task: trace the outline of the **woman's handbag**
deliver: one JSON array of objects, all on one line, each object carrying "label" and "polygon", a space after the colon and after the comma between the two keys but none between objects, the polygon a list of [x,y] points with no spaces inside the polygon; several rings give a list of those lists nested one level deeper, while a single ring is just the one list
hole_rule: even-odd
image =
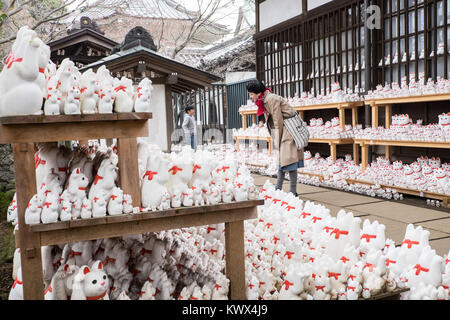
[{"label": "woman's handbag", "polygon": [[301,118],[297,112],[292,116],[283,120],[285,128],[287,129],[292,136],[297,146],[298,150],[305,148],[308,144],[309,139],[310,135],[306,124]]}]

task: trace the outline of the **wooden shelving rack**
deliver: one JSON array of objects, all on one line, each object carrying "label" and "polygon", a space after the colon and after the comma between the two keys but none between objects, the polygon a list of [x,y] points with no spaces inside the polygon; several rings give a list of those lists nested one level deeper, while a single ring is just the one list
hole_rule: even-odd
[{"label": "wooden shelving rack", "polygon": [[[399,187],[393,185],[383,184],[379,184],[382,189],[390,188],[391,189],[395,189],[401,193],[406,194],[433,199],[439,200],[443,202],[443,207],[448,208],[450,195],[441,194],[427,191],[422,191],[414,189]],[[358,183],[372,186],[374,183],[358,179],[343,179],[349,184],[354,184]],[[305,172],[300,169],[299,168],[298,173],[310,176],[311,177],[318,177],[323,182],[325,174],[319,174],[315,173]]]},{"label": "wooden shelving rack", "polygon": [[[392,113],[392,105],[397,104],[443,101],[450,100],[450,93],[446,93],[442,94],[434,94],[400,97],[391,98],[371,99],[365,100],[365,105],[370,105],[372,114],[372,128],[378,128],[379,124],[379,108],[384,107],[385,109],[385,128],[389,129],[391,125]],[[385,140],[354,139],[356,143],[361,145],[362,168],[364,171],[368,164],[368,147],[371,145],[381,145],[385,146],[385,158],[391,160],[391,146],[417,147],[438,148],[449,148],[450,143],[444,142],[409,141]]]},{"label": "wooden shelving rack", "polygon": [[[345,110],[350,109],[352,110],[352,126],[356,127],[358,123],[358,119],[357,108],[358,108],[364,105],[364,101],[355,101],[357,102],[352,102],[330,103],[313,105],[299,106],[293,108],[298,112],[302,119],[304,119],[304,111],[313,110],[334,109],[338,109],[339,113],[339,121],[341,128],[345,129],[346,119],[345,114]],[[329,144],[330,148],[330,155],[334,162],[337,160],[337,145],[348,144],[353,144],[353,158],[356,163],[359,163],[359,147],[354,143],[352,138],[346,139],[316,139],[312,138],[308,141],[311,143],[325,143]]]},{"label": "wooden shelving rack", "polygon": [[257,206],[263,204],[263,200],[237,202],[213,206],[185,207],[156,212],[143,212],[139,214],[128,214],[47,224],[25,225],[25,210],[31,197],[37,193],[34,159],[34,143],[73,140],[82,140],[107,138],[117,138],[117,144],[119,160],[119,184],[125,193],[131,194],[134,207],[141,207],[141,194],[139,186],[139,176],[136,138],[148,136],[148,120],[152,118],[152,113],[122,113],[120,114],[110,114],[6,117],[0,118],[0,143],[11,143],[13,147],[19,229],[16,233],[16,247],[21,249],[21,260],[24,295],[25,300],[42,300],[44,292],[42,268],[41,246],[113,237],[193,226],[225,223],[226,259],[226,273],[230,281],[230,299],[245,299],[244,228],[243,220],[257,217]]}]

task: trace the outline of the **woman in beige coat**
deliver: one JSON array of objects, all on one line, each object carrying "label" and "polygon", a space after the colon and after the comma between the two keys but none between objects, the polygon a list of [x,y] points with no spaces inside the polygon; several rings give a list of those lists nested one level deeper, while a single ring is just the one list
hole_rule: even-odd
[{"label": "woman in beige coat", "polygon": [[284,177],[286,172],[289,172],[290,184],[290,192],[297,196],[296,190],[297,180],[297,169],[303,167],[303,150],[298,150],[295,141],[289,132],[284,126],[283,119],[288,118],[294,115],[296,111],[280,96],[273,94],[271,90],[258,80],[253,80],[246,85],[251,98],[258,107],[257,116],[259,117],[264,114],[264,118],[267,124],[268,129],[271,135],[274,149],[279,149],[277,181],[276,189],[281,190]]}]

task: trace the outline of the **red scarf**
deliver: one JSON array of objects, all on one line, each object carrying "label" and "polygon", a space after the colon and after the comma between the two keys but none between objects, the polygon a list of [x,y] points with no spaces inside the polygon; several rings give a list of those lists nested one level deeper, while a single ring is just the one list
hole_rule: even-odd
[{"label": "red scarf", "polygon": [[263,99],[265,92],[268,91],[272,93],[274,92],[271,89],[267,88],[266,87],[265,91],[260,94],[257,101],[255,103],[257,106],[258,107],[257,114],[258,117],[264,113],[265,111],[265,109]]}]

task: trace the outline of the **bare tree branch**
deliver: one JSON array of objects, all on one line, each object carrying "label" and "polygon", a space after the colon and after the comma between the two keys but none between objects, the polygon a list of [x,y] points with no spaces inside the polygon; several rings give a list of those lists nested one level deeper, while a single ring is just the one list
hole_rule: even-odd
[{"label": "bare tree branch", "polygon": [[[66,8],[76,2],[78,0],[73,0],[66,2],[62,5],[48,12],[31,27],[32,30],[36,30],[40,26],[43,24],[54,21],[57,21],[71,14],[75,10],[64,12]],[[15,35],[8,38],[0,40],[0,45],[7,43],[16,39],[16,35]],[[29,4],[32,1],[30,0],[20,4],[20,10],[17,8],[15,9],[20,11],[24,9],[25,5]],[[82,0],[78,7],[81,7],[88,0]],[[54,14],[59,12],[63,12],[55,17]],[[14,24],[14,20],[12,20]],[[8,16],[11,17],[11,15]]]}]

